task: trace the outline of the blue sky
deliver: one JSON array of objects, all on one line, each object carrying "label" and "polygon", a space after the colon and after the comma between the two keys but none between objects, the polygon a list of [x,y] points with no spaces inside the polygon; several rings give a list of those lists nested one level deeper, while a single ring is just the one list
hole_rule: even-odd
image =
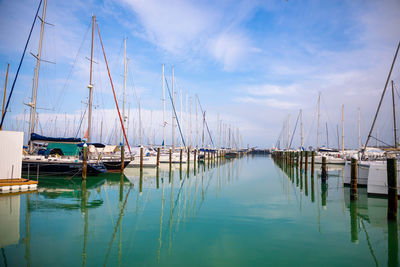
[{"label": "blue sky", "polygon": [[[183,114],[186,109],[186,93],[193,99],[198,95],[206,114],[215,142],[217,138],[217,115],[230,128],[239,128],[245,144],[269,147],[276,142],[285,120],[290,116],[290,129],[294,127],[299,109],[303,109],[306,145],[315,145],[316,133],[315,114],[318,92],[322,93],[321,126],[327,123],[330,143],[336,143],[336,126],[341,124],[341,105],[345,104],[345,147],[357,146],[357,107],[361,108],[361,125],[363,141],[367,135],[400,35],[400,1],[228,1],[137,1],[133,0],[113,1],[59,1],[49,0],[46,20],[55,26],[46,25],[43,58],[57,64],[41,63],[38,97],[40,132],[51,135],[75,135],[78,122],[87,100],[87,87],[89,76],[90,29],[87,33],[92,14],[96,15],[119,99],[121,101],[123,78],[123,37],[127,36],[128,72],[128,102],[131,110],[129,132],[133,144],[138,142],[138,96],[141,103],[143,138],[154,139],[159,144],[162,136],[162,90],[161,65],[165,64],[168,81],[171,85],[171,65],[175,68],[175,87],[178,91],[177,107],[180,114],[180,89],[183,96]],[[35,0],[0,1],[0,33],[3,37],[0,46],[0,85],[4,88],[6,64],[10,63],[9,86],[12,81],[39,1]],[[99,139],[100,120],[104,121],[103,138],[112,143],[114,137],[116,112],[100,46],[96,36],[94,77],[95,89],[95,133]],[[27,53],[16,88],[7,119],[6,129],[23,129],[24,102],[29,102],[35,59]],[[378,127],[380,136],[390,143],[391,137],[389,99],[385,99],[383,112]],[[36,54],[40,27],[37,23],[28,50]],[[170,102],[167,100],[167,143],[170,143]],[[400,68],[397,64],[392,79],[399,84]],[[182,122],[184,133],[189,127],[189,120],[183,115]],[[326,135],[324,127],[319,132],[322,143],[326,143]],[[298,143],[300,134],[296,133],[293,143]],[[195,131],[193,113],[192,118],[193,140]]]}]

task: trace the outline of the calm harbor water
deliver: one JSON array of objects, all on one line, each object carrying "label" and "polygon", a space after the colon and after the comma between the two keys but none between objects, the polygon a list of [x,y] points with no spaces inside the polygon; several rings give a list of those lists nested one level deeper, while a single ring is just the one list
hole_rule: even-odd
[{"label": "calm harbor water", "polygon": [[144,169],[141,180],[139,170],[127,169],[124,177],[119,174],[107,174],[96,177],[89,177],[85,183],[78,179],[41,177],[38,192],[0,196],[0,266],[129,266],[133,265],[154,266],[263,266],[398,266],[398,223],[388,223],[386,219],[387,199],[366,197],[366,189],[360,189],[358,202],[349,202],[349,188],[342,186],[342,170],[339,166],[330,168],[327,183],[321,183],[320,177],[293,172],[286,173],[267,156],[249,156],[216,164],[180,170],[178,164],[170,173],[167,165],[160,168],[158,175],[154,169]]}]

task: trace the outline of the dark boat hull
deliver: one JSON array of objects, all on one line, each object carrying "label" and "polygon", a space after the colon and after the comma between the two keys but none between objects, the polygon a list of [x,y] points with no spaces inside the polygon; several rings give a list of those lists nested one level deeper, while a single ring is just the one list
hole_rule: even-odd
[{"label": "dark boat hull", "polygon": [[[39,175],[47,174],[56,175],[77,175],[82,173],[82,164],[78,163],[63,163],[57,162],[53,163],[41,162],[23,162],[22,167],[22,171],[24,174],[35,175],[39,172]],[[87,175],[95,175],[107,172],[107,169],[104,164],[100,163],[92,164],[94,163],[87,163]]]},{"label": "dark boat hull", "polygon": [[[102,161],[102,162],[108,171],[112,171],[121,170],[121,161]],[[128,160],[126,161],[124,161],[124,168],[132,161]]]}]

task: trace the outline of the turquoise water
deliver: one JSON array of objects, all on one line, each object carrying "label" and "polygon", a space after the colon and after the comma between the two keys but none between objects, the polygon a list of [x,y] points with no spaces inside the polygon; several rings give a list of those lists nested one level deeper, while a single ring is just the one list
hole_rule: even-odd
[{"label": "turquoise water", "polygon": [[157,176],[156,170],[145,169],[141,180],[138,170],[126,170],[126,177],[119,174],[107,174],[96,177],[89,177],[86,182],[73,178],[40,178],[38,192],[7,196],[0,196],[0,253],[0,266],[186,266],[375,266],[398,265],[398,223],[388,223],[386,219],[387,199],[367,198],[365,189],[360,188],[358,201],[351,203],[349,199],[349,189],[342,186],[342,170],[337,167],[330,168],[327,183],[323,184],[317,174],[314,178],[292,171],[288,175],[268,157],[248,157],[242,158],[180,171],[177,165],[170,173],[167,166],[162,166]]}]

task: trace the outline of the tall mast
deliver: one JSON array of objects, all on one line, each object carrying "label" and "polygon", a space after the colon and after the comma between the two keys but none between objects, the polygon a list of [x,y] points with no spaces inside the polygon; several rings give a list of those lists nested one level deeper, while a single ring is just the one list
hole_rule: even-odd
[{"label": "tall mast", "polygon": [[344,151],[344,105],[342,105],[342,154]]},{"label": "tall mast", "polygon": [[166,133],[165,132],[166,123],[165,116],[165,77],[164,68],[164,64],[162,64],[162,86],[163,92],[162,90],[163,96],[162,100],[163,108],[163,133],[162,146],[164,147],[166,142],[165,137]]},{"label": "tall mast", "polygon": [[94,40],[94,36],[95,28],[96,18],[93,14],[92,19],[92,30],[91,49],[90,68],[90,79],[88,87],[89,88],[89,92],[88,111],[88,127],[87,131],[88,133],[87,138],[87,142],[90,143],[91,141],[91,130],[92,110],[92,103],[93,87],[93,83],[92,79],[93,73],[93,58]]},{"label": "tall mast", "polygon": [[[9,69],[9,62],[7,65],[7,69],[5,81],[4,95],[3,98],[2,112],[1,116],[3,117],[4,113],[5,103],[6,96],[7,84]],[[2,126],[1,125],[0,130],[2,130]],[[25,121],[24,119],[24,123],[25,125]],[[24,111],[25,113],[25,110]]]},{"label": "tall mast", "polygon": [[185,145],[189,146],[189,126],[188,109],[188,94],[186,91],[186,105],[185,110],[186,126],[186,136],[187,144]]},{"label": "tall mast", "polygon": [[358,108],[358,146],[360,150],[362,147],[361,140],[361,136],[360,121],[360,108]]},{"label": "tall mast", "polygon": [[[30,105],[30,126],[29,135],[28,137],[30,141],[31,135],[35,131],[36,113],[37,94],[38,86],[39,72],[40,66],[42,47],[45,21],[47,4],[47,0],[44,0],[43,10],[42,14],[41,23],[40,37],[39,42],[38,52],[36,56],[36,65],[35,69],[33,85],[32,92],[32,96]],[[33,151],[33,145],[31,141],[29,149],[30,153],[34,152]]]},{"label": "tall mast", "polygon": [[175,149],[175,125],[174,108],[175,104],[174,102],[175,98],[174,89],[174,68],[172,65],[172,110],[171,108],[172,116],[172,148]]},{"label": "tall mast", "polygon": [[141,114],[141,110],[140,97],[139,100],[137,101],[139,101],[138,105],[139,109],[139,145],[142,145],[142,125]]},{"label": "tall mast", "polygon": [[288,124],[287,129],[287,136],[288,140],[287,145],[287,149],[290,149],[289,145],[290,147],[290,113],[288,116],[287,126]]},{"label": "tall mast", "polygon": [[198,125],[198,99],[197,99],[198,97],[196,93],[195,98],[195,104],[196,120],[196,147],[198,147],[198,133],[199,135],[198,130],[199,132]]},{"label": "tall mast", "polygon": [[189,147],[192,147],[192,97],[189,97]]},{"label": "tall mast", "polygon": [[217,122],[218,138],[218,147],[216,148],[220,149],[220,146],[221,132],[219,117],[219,114],[217,114]]},{"label": "tall mast", "polygon": [[326,136],[327,148],[329,148],[329,144],[328,133],[328,127],[326,122]]},{"label": "tall mast", "polygon": [[[127,67],[126,48],[126,38],[124,38],[124,81],[123,100],[123,115],[122,113],[123,119],[123,128],[125,128],[127,118],[125,113],[126,95],[127,76]],[[122,144],[125,145],[125,138],[123,138],[123,129],[121,129],[121,134]]]},{"label": "tall mast", "polygon": [[302,109],[300,109],[300,118],[301,134],[301,149],[303,149],[304,143],[303,128],[303,122],[302,113]]},{"label": "tall mast", "polygon": [[[182,127],[183,125],[183,103],[182,88],[179,89],[180,99],[180,120]],[[182,137],[180,140],[181,147],[183,146]],[[183,132],[182,134],[184,134]]]},{"label": "tall mast", "polygon": [[321,94],[319,91],[318,98],[318,112],[317,127],[317,145],[316,147],[318,152],[319,148],[319,135],[320,119],[320,98]]},{"label": "tall mast", "polygon": [[393,113],[393,121],[394,129],[393,127],[394,133],[394,147],[397,148],[397,137],[396,120],[395,106],[394,89],[394,83],[392,79],[391,83],[392,87],[392,97]]}]

